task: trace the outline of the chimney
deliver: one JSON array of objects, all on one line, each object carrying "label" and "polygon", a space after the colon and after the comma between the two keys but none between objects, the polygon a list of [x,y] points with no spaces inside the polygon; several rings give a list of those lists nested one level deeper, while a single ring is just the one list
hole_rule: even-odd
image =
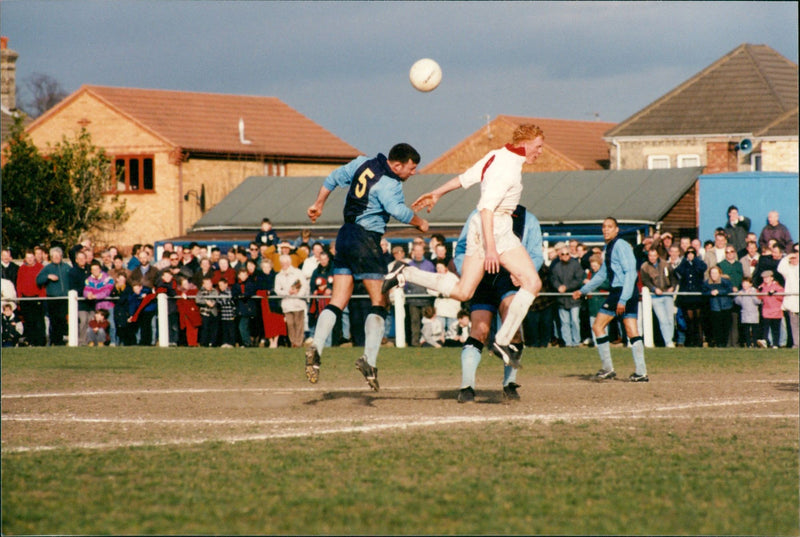
[{"label": "chimney", "polygon": [[736,142],[707,142],[707,163],[704,172],[706,174],[729,172],[734,172],[738,171],[737,161]]},{"label": "chimney", "polygon": [[10,111],[16,110],[16,61],[18,57],[18,53],[8,48],[8,37],[0,37],[0,103],[3,109]]}]

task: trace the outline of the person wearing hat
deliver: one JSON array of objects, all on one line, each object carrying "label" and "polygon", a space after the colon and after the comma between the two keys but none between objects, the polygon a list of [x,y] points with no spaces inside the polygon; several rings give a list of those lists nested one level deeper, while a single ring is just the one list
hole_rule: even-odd
[{"label": "person wearing hat", "polygon": [[274,267],[279,267],[281,263],[280,259],[282,255],[286,255],[290,257],[292,266],[299,268],[308,256],[308,249],[299,249],[295,252],[292,245],[288,240],[283,240],[276,245],[262,249],[263,257],[271,260]]},{"label": "person wearing hat", "polygon": [[703,289],[704,275],[708,265],[697,255],[696,247],[692,246],[687,249],[683,259],[675,271],[679,278],[679,295],[676,302],[681,310],[686,321],[686,335],[685,346],[690,347],[701,347],[703,342],[701,330],[701,310],[703,303],[703,297],[698,295],[690,295],[682,293],[701,293]]},{"label": "person wearing hat", "polygon": [[669,251],[674,242],[674,238],[672,232],[667,231],[659,234],[655,234],[654,239],[653,247],[658,253],[659,257],[663,260],[669,259]]}]

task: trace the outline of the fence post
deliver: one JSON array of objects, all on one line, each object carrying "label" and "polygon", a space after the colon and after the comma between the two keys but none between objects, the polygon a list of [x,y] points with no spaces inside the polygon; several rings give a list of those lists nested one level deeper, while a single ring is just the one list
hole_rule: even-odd
[{"label": "fence post", "polygon": [[77,347],[79,343],[79,339],[78,328],[79,324],[78,303],[78,294],[76,290],[69,290],[68,295],[68,346],[73,347]]},{"label": "fence post", "polygon": [[396,287],[393,291],[394,303],[395,333],[395,346],[399,348],[406,348],[405,325],[405,293],[400,287]]},{"label": "fence post", "polygon": [[169,347],[169,324],[167,296],[164,292],[157,295],[157,307],[158,329],[158,347]]},{"label": "fence post", "polygon": [[643,286],[641,293],[642,299],[641,303],[642,309],[642,315],[643,341],[645,347],[650,348],[654,347],[653,322],[652,298],[648,288]]}]

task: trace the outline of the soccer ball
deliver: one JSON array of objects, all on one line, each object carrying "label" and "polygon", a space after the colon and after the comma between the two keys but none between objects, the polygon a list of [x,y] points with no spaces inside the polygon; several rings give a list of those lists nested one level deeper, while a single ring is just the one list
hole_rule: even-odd
[{"label": "soccer ball", "polygon": [[442,77],[442,72],[438,62],[428,58],[423,58],[414,63],[411,68],[409,74],[410,81],[414,88],[422,92],[429,92],[433,90],[440,84]]}]

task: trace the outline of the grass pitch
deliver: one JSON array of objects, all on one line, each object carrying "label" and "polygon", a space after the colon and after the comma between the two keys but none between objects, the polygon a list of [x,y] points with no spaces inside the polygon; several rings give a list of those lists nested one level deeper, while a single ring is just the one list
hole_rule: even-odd
[{"label": "grass pitch", "polygon": [[[321,384],[312,386],[303,379],[301,353],[284,349],[113,349],[15,349],[2,353],[2,534],[735,534],[798,535],[798,358],[795,351],[655,349],[647,352],[651,383],[643,386],[620,381],[599,384],[586,380],[599,362],[593,350],[528,350],[519,379],[523,402],[505,405],[499,396],[500,366],[486,352],[478,373],[478,404],[458,405],[454,400],[460,378],[458,349],[382,349],[379,361],[382,392],[372,393],[352,366],[359,349],[332,349],[324,354]],[[620,375],[630,367],[630,351],[615,348],[614,357]]]}]

